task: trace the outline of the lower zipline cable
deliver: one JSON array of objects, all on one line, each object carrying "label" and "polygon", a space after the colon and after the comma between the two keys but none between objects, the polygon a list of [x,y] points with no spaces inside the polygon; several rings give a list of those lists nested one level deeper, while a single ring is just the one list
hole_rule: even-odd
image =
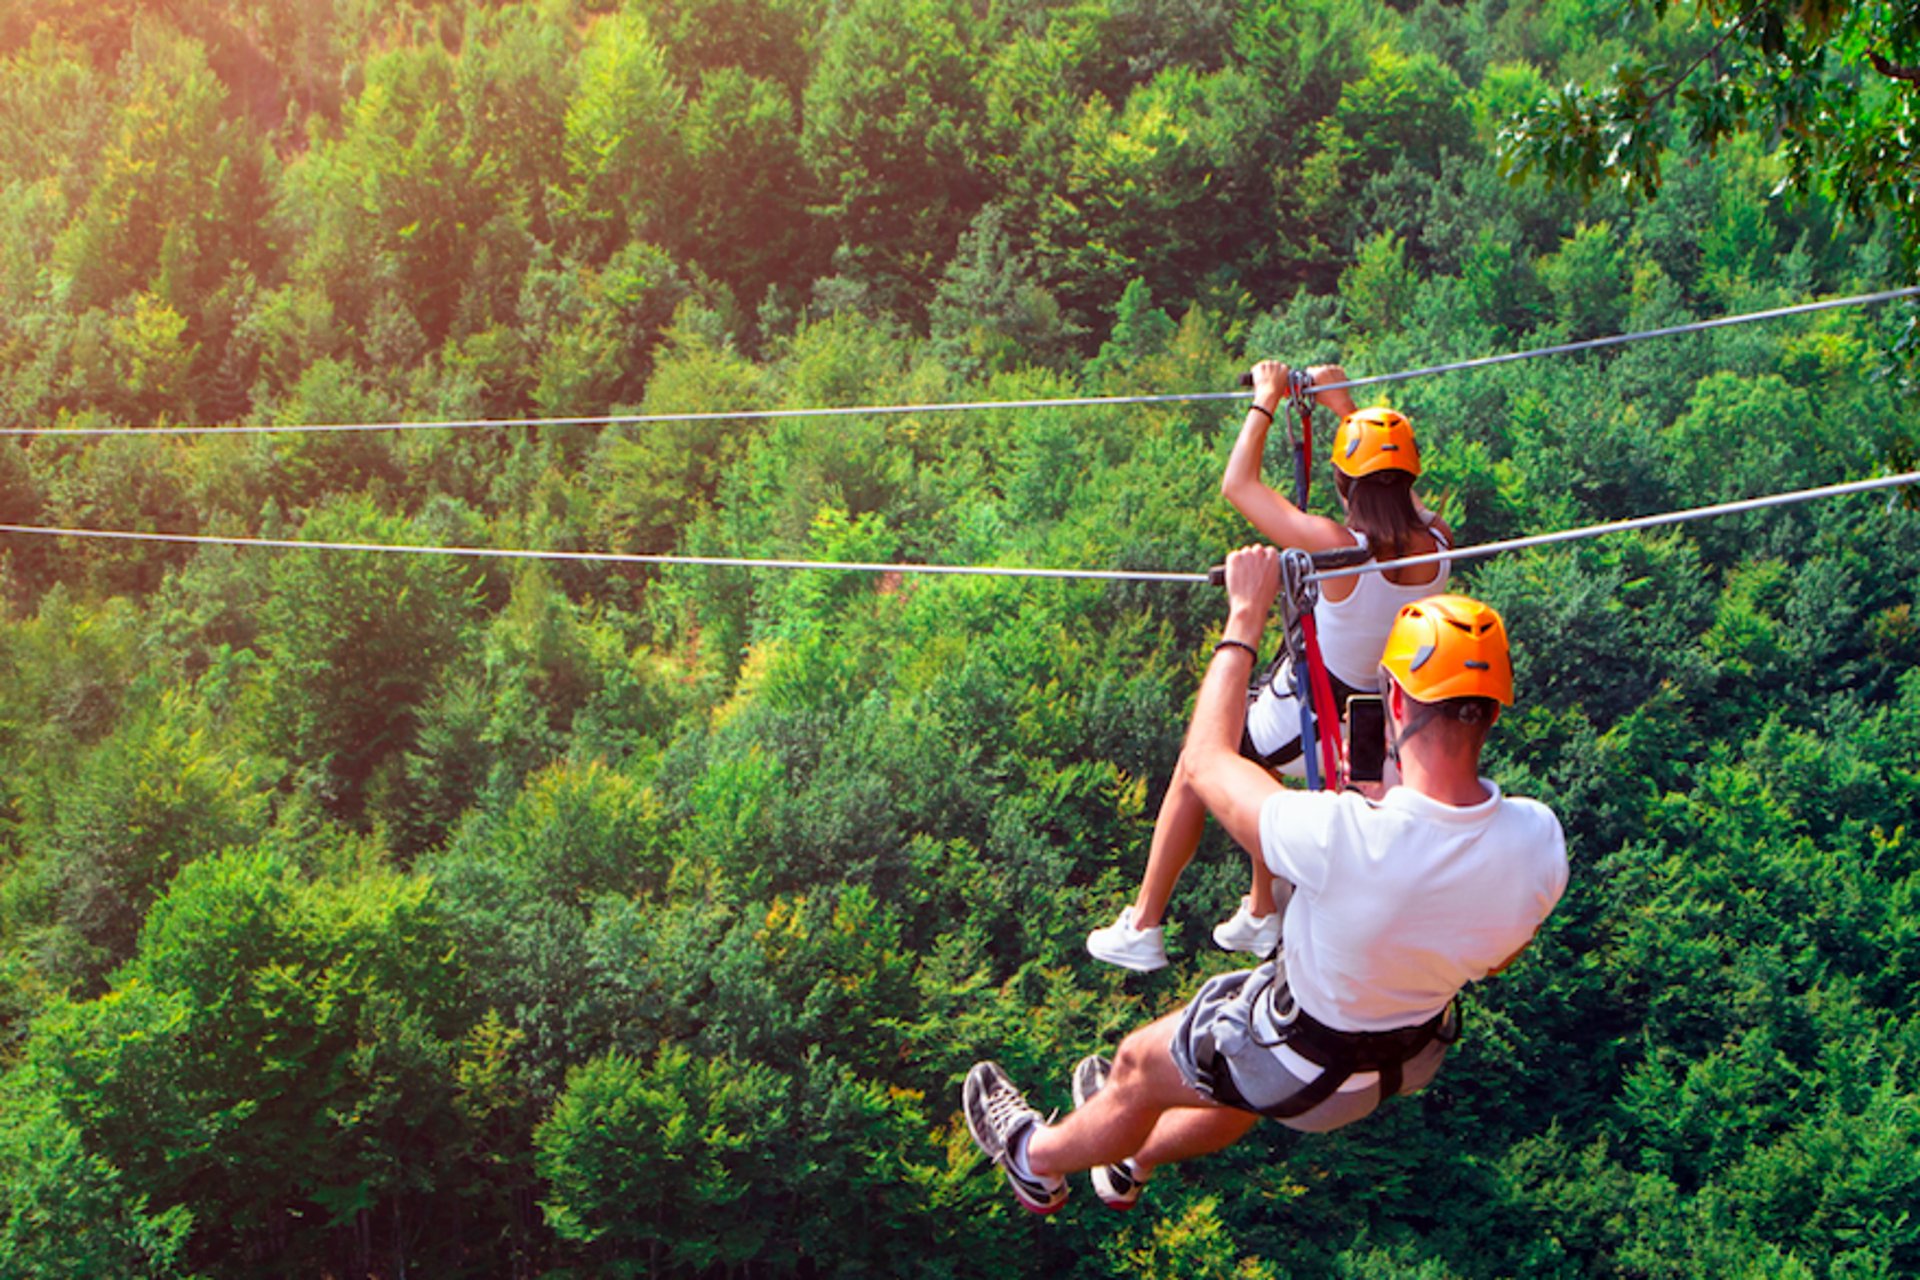
[{"label": "lower zipline cable", "polygon": [[1206,580],[1204,574],[931,564],[760,559],[735,557],[394,544],[256,538],[152,532],[95,530],[0,524],[0,533],[8,533],[145,542],[262,548],[600,563],[888,573],[904,573],[1189,583]]},{"label": "lower zipline cable", "polygon": [[1325,570],[1309,576],[1308,580],[1319,582],[1387,568],[1400,569],[1447,560],[1479,558],[1503,552],[1590,538],[1615,533],[1699,520],[1920,483],[1920,470],[1897,475],[1843,483],[1586,526],[1553,533],[1524,537],[1397,559],[1385,564],[1375,561],[1360,566]]},{"label": "lower zipline cable", "polygon": [[[1108,571],[1079,569],[764,559],[708,556],[342,542],[52,527],[0,523],[0,533],[26,535],[177,544],[482,558],[792,570],[1013,577],[1080,580],[1208,584],[1207,572]],[[1920,470],[1895,475],[1842,483],[1611,522],[1398,559],[1316,572],[1305,580],[1317,582],[1391,568],[1399,569],[1447,560],[1475,559],[1510,551],[1910,485],[1920,484]]]}]

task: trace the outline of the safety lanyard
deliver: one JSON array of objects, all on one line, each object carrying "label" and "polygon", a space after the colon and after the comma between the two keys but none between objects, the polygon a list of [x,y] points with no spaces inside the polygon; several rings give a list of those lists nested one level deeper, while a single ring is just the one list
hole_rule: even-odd
[{"label": "safety lanyard", "polygon": [[[1339,710],[1334,697],[1330,678],[1321,655],[1315,620],[1310,611],[1305,620],[1303,631],[1310,687],[1315,705],[1325,709],[1325,714],[1316,717],[1324,774],[1329,789],[1343,789],[1347,782],[1347,766],[1338,731]],[[1302,749],[1306,755],[1309,749],[1303,726]]]},{"label": "safety lanyard", "polygon": [[1336,730],[1338,715],[1329,678],[1321,657],[1312,611],[1319,597],[1318,584],[1310,579],[1318,567],[1313,556],[1303,550],[1288,548],[1280,553],[1281,586],[1280,601],[1289,666],[1290,690],[1300,708],[1300,744],[1308,789],[1337,789],[1344,785],[1345,768]]}]

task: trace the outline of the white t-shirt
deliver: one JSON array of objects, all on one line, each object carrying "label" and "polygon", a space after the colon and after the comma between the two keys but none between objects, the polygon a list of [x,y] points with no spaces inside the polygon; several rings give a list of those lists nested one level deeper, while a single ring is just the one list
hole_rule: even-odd
[{"label": "white t-shirt", "polygon": [[1502,797],[1496,785],[1482,778],[1490,799],[1468,808],[1447,805],[1400,785],[1376,803],[1353,793],[1283,791],[1269,798],[1259,815],[1263,855],[1269,869],[1297,887],[1283,919],[1284,954],[1291,992],[1306,1012],[1332,1029],[1380,1032],[1418,1024],[1441,1012],[1462,986],[1482,978],[1524,946],[1561,897],[1569,877],[1564,835],[1553,812],[1533,800]]}]

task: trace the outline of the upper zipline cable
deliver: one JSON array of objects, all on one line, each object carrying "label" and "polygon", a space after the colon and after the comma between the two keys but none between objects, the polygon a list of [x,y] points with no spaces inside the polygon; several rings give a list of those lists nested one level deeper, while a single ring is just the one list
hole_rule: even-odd
[{"label": "upper zipline cable", "polygon": [[[760,559],[730,557],[344,542],[49,527],[0,523],[0,533],[179,544],[505,559],[938,575],[958,575],[1201,584],[1211,580],[1207,572],[1110,571],[1050,568]],[[1304,580],[1314,582],[1449,560],[1477,559],[1499,553],[1920,483],[1920,470],[1890,476],[1836,484],[1610,522],[1382,562],[1316,572]]]},{"label": "upper zipline cable", "polygon": [[[623,415],[312,424],[183,425],[74,427],[0,427],[0,436],[242,435],[629,425],[677,422],[726,422],[1019,409],[1143,405],[1243,399],[1244,390],[1081,397]],[[1851,306],[1861,306],[1920,295],[1918,285],[1585,340],[1359,378],[1314,388],[1321,391],[1393,382],[1623,344]]]}]

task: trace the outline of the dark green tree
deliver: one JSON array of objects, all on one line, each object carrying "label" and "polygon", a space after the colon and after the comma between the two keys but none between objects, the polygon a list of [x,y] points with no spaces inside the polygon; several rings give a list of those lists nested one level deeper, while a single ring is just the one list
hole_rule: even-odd
[{"label": "dark green tree", "polygon": [[986,199],[981,128],[983,44],[990,32],[976,8],[946,0],[857,0],[829,22],[806,94],[800,138],[802,154],[823,188],[823,206],[857,277],[876,288],[887,310],[917,316],[930,300],[933,274]]},{"label": "dark green tree", "polygon": [[[367,555],[298,551],[285,553],[273,565],[273,591],[266,608],[267,661],[262,669],[263,736],[272,749],[286,757],[328,811],[353,822],[363,818],[367,791],[376,774],[413,745],[422,709],[427,705],[473,607],[471,570],[443,556]],[[406,521],[380,515],[364,499],[347,499],[314,513],[302,529],[314,541],[403,542],[411,535]]]}]

